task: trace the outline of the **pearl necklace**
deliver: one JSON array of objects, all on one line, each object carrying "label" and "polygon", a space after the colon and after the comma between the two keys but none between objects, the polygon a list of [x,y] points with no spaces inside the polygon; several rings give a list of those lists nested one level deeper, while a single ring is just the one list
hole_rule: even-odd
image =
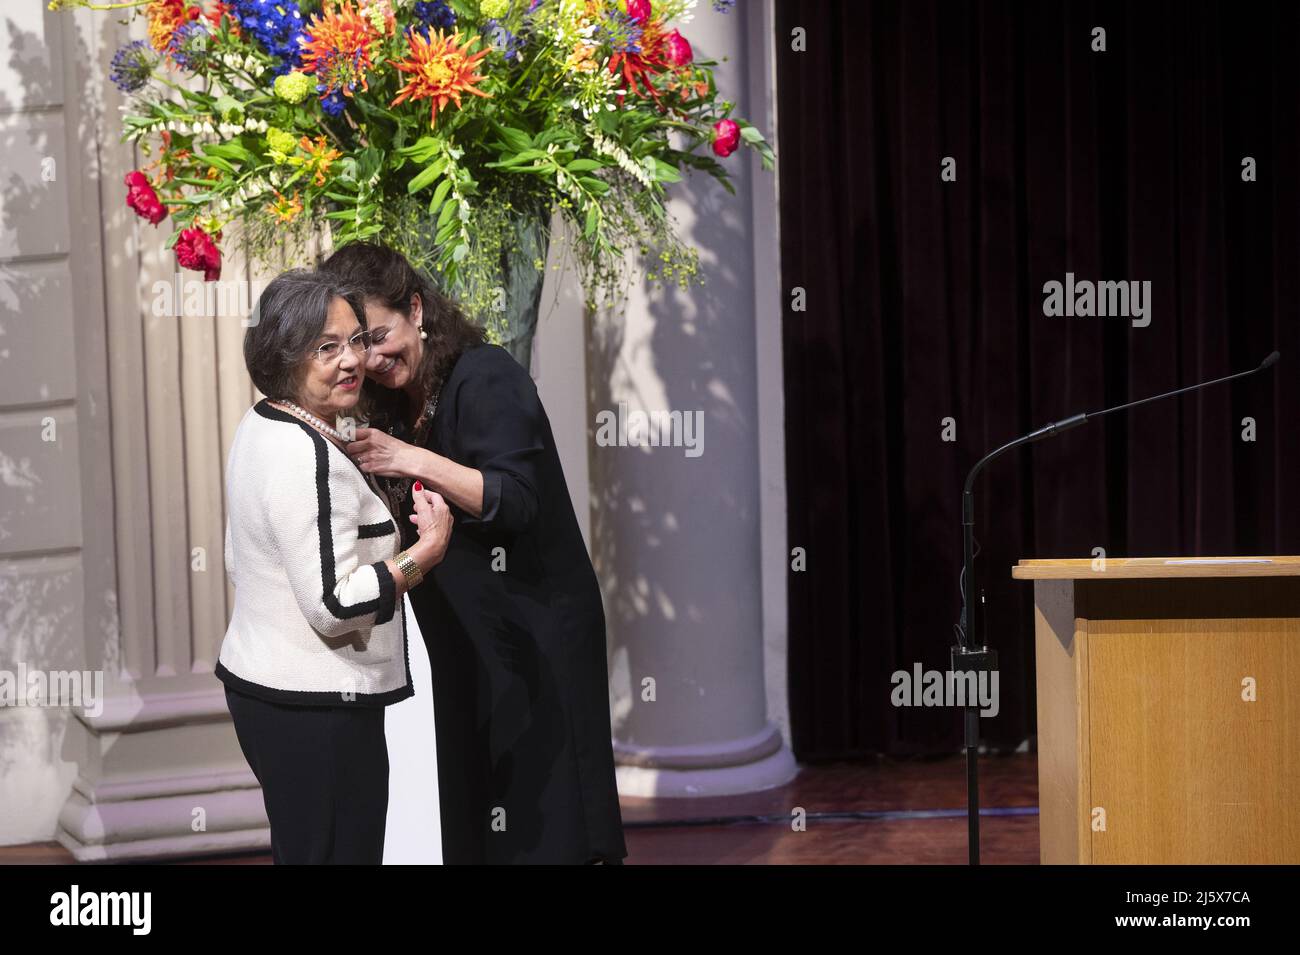
[{"label": "pearl necklace", "polygon": [[293,402],[282,399],[280,403],[290,412],[319,430],[341,442],[347,442],[342,433]]}]

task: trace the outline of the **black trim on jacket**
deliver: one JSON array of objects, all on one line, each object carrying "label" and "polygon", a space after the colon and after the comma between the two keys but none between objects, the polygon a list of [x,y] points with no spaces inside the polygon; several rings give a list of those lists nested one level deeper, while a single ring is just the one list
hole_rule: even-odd
[{"label": "black trim on jacket", "polygon": [[392,519],[376,523],[360,525],[358,529],[358,537],[361,539],[383,537],[396,532],[396,528]]},{"label": "black trim on jacket", "polygon": [[[414,692],[408,666],[406,683],[401,687],[381,693],[369,693],[355,692],[351,700],[345,699],[343,691],[302,691],[271,687],[249,681],[234,674],[218,661],[214,669],[214,675],[226,686],[250,696],[270,702],[300,706],[375,707],[387,706],[413,696]],[[403,646],[406,650],[406,633],[403,625]]]},{"label": "black trim on jacket", "polygon": [[391,620],[396,609],[396,588],[384,560],[373,563],[379,586],[377,598],[348,607],[342,605],[333,592],[337,582],[331,524],[331,506],[328,480],[329,470],[327,442],[323,435],[304,421],[270,405],[267,398],[254,405],[255,410],[264,417],[300,426],[312,438],[315,455],[315,480],[318,508],[317,519],[323,589],[322,603],[336,619],[345,620],[371,613],[376,613],[375,625],[384,624]]},{"label": "black trim on jacket", "polygon": [[[352,699],[345,699],[343,691],[294,690],[263,685],[246,680],[233,673],[218,660],[214,668],[214,676],[231,689],[272,703],[344,707],[384,707],[411,697],[415,694],[410,666],[409,640],[405,614],[400,614],[405,683],[401,686],[381,693],[354,693]],[[252,409],[264,418],[299,425],[311,436],[316,452],[318,509],[323,502],[328,509],[328,453],[323,436],[305,422],[270,405],[269,399],[263,398]],[[389,612],[380,619],[377,615],[376,625],[390,621],[400,602],[397,597],[395,582],[384,561],[374,563],[379,585],[379,601],[385,602]],[[329,554],[330,570],[329,579],[333,579],[333,555],[332,536],[327,518],[322,543],[322,555]],[[333,599],[331,587],[324,592]],[[396,533],[396,525],[390,520],[389,525]],[[375,527],[381,525],[362,525],[362,527]],[[326,579],[322,566],[322,581]]]}]

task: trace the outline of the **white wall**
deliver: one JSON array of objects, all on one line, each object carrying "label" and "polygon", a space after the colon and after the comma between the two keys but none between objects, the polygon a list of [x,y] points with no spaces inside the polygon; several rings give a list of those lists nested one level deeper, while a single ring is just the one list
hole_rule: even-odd
[{"label": "white wall", "polygon": [[[0,669],[17,678],[20,665],[31,670],[77,670],[98,665],[86,659],[86,630],[111,631],[116,625],[112,559],[112,521],[99,238],[99,196],[93,176],[93,139],[84,135],[91,122],[80,97],[77,65],[87,59],[68,18],[34,3],[8,3],[0,13],[0,153],[5,159],[0,181]],[[77,768],[63,750],[70,714],[63,708],[0,705],[0,844],[50,839]]]}]

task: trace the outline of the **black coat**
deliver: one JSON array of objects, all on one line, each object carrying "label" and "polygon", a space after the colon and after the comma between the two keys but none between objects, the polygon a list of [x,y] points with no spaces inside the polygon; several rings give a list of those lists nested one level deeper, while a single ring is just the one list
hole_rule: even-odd
[{"label": "black coat", "polygon": [[[451,863],[583,863],[597,856],[614,863],[626,856],[612,755],[605,620],[599,586],[578,525],[546,415],[530,375],[501,347],[483,344],[463,351],[442,389],[425,447],[462,465],[480,470],[484,479],[483,512],[478,520],[453,506],[454,528],[446,558],[409,596],[428,649],[432,673],[444,862]],[[399,519],[407,545],[415,539],[408,493]]]}]

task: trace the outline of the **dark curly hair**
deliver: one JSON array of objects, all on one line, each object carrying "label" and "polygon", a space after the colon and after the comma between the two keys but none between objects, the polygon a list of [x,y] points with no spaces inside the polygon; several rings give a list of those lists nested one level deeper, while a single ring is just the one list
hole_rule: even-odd
[{"label": "dark curly hair", "polygon": [[484,331],[468,319],[459,305],[412,265],[401,253],[381,243],[358,241],[342,246],[319,265],[320,270],[334,275],[349,288],[360,289],[366,300],[373,299],[409,318],[411,298],[418,294],[423,305],[422,328],[428,335],[423,344],[423,356],[414,373],[421,386],[420,400],[413,405],[404,392],[386,389],[367,379],[363,386],[366,410],[375,426],[389,429],[402,427],[416,416],[429,396],[439,391],[464,349],[487,341]]}]

